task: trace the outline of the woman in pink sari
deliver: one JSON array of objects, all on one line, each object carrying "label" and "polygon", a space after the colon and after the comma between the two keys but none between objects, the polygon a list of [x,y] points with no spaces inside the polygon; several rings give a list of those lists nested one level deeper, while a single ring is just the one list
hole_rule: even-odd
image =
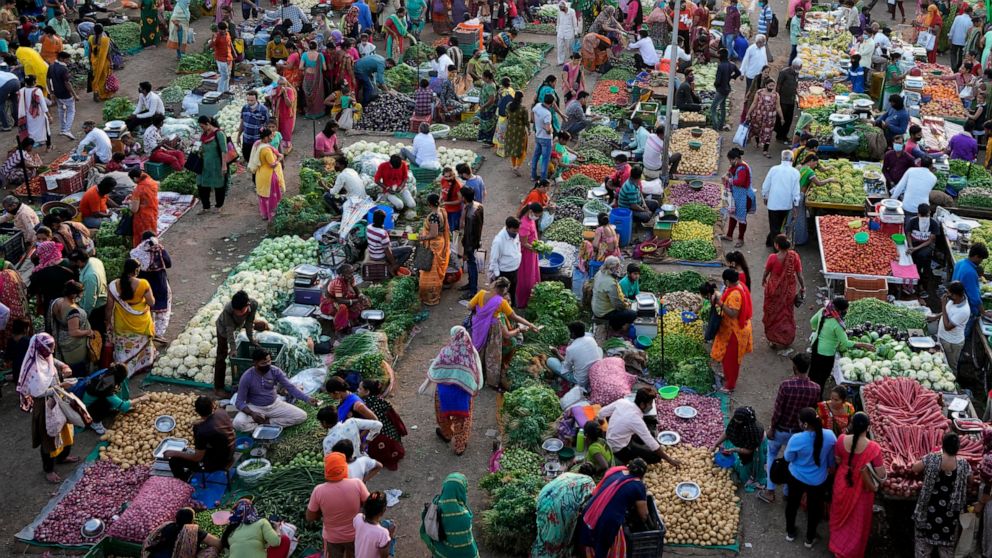
[{"label": "woman in pink sari", "polygon": [[765,293],[762,320],[766,338],[773,350],[780,350],[791,345],[795,339],[797,329],[794,313],[797,293],[805,297],[805,287],[802,275],[802,265],[798,253],[791,249],[791,244],[785,235],[780,234],[774,238],[776,253],[770,255],[766,261],[762,284]]},{"label": "woman in pink sari", "polygon": [[829,551],[837,558],[860,558],[864,556],[871,529],[875,493],[885,476],[880,445],[866,436],[869,425],[869,416],[862,411],[852,417],[847,433],[841,435],[835,446],[836,461],[838,466],[834,481],[829,523],[830,529]]},{"label": "woman in pink sari", "polygon": [[538,240],[537,224],[543,215],[543,207],[535,202],[522,208],[519,217],[521,223],[519,231],[521,250],[521,262],[518,269],[516,289],[516,300],[519,308],[526,308],[532,289],[540,281],[540,272],[537,253],[533,251],[532,244]]},{"label": "woman in pink sari", "polygon": [[296,120],[297,112],[297,93],[295,89],[285,78],[281,77],[278,86],[271,95],[271,99],[278,123],[278,129],[282,137],[282,141],[286,147],[283,151],[284,155],[288,155],[292,148],[292,138]]}]

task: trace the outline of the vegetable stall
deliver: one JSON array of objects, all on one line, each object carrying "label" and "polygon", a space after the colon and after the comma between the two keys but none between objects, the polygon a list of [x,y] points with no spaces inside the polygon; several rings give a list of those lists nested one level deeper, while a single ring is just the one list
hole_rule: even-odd
[{"label": "vegetable stall", "polygon": [[905,244],[897,245],[890,235],[881,230],[873,230],[867,219],[836,215],[824,215],[815,218],[816,235],[819,245],[821,271],[830,288],[835,291],[834,282],[843,282],[850,279],[882,279],[890,285],[915,285],[920,279],[915,266],[905,253]]}]

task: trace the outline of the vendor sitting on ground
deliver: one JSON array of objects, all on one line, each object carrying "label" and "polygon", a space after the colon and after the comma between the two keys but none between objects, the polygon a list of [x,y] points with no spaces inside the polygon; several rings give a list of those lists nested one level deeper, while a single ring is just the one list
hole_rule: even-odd
[{"label": "vendor sitting on ground", "polygon": [[393,154],[389,160],[380,164],[373,178],[375,184],[381,188],[382,194],[391,205],[398,211],[406,208],[408,214],[415,213],[416,203],[406,184],[409,176],[409,169],[408,165],[399,154]]},{"label": "vendor sitting on ground", "polygon": [[90,426],[99,436],[107,432],[102,422],[119,414],[130,412],[134,404],[147,399],[148,394],[131,400],[121,397],[120,392],[128,377],[128,372],[126,366],[116,362],[109,365],[105,370],[93,374],[88,380],[81,398],[93,421]]},{"label": "vendor sitting on ground", "polygon": [[345,157],[340,156],[335,159],[335,170],[338,174],[333,187],[323,195],[323,201],[337,214],[346,214],[354,207],[358,207],[367,202],[372,202],[366,191],[363,180],[356,170],[348,167],[348,162]]},{"label": "vendor sitting on ground", "polygon": [[576,321],[568,325],[571,341],[565,351],[564,362],[554,357],[548,358],[547,365],[554,373],[568,382],[579,386],[587,390],[589,386],[589,368],[603,358],[603,351],[593,336],[586,333],[584,323]]},{"label": "vendor sitting on ground", "polygon": [[338,276],[327,283],[321,296],[320,309],[322,314],[333,318],[333,325],[336,333],[343,335],[349,332],[353,324],[360,318],[361,312],[369,307],[369,299],[362,295],[355,283],[354,270],[353,266],[349,264],[342,264],[338,269]]},{"label": "vendor sitting on ground", "polygon": [[195,520],[195,511],[189,507],[178,509],[173,520],[155,529],[143,543],[140,555],[152,558],[169,558],[183,556],[194,556],[198,558],[207,558],[218,556],[222,549],[220,538],[199,527]]},{"label": "vendor sitting on ground", "polygon": [[8,157],[0,169],[0,179],[6,187],[11,188],[29,181],[36,176],[39,168],[43,166],[43,161],[40,155],[34,152],[35,141],[28,137],[20,141],[20,145],[8,152]]},{"label": "vendor sitting on ground", "polygon": [[[750,476],[747,482],[751,484],[757,481],[755,454],[760,447],[765,437],[765,429],[757,420],[754,408],[747,406],[742,406],[735,410],[733,416],[728,423],[722,436],[713,446],[713,452],[720,451],[732,454],[736,453],[742,465],[750,471]],[[723,447],[724,441],[729,441],[732,447],[728,448]]]},{"label": "vendor sitting on ground", "polygon": [[627,274],[619,283],[622,292],[625,297],[629,299],[634,299],[640,292],[639,278],[640,276],[640,265],[637,262],[628,264],[627,269]]},{"label": "vendor sitting on ground", "polygon": [[631,168],[630,176],[621,188],[618,194],[618,207],[629,209],[632,213],[632,217],[635,222],[643,224],[652,220],[659,207],[658,202],[654,200],[645,198],[642,192],[641,180],[642,168],[639,166]]},{"label": "vendor sitting on ground", "polygon": [[400,149],[400,153],[403,158],[418,167],[432,169],[440,169],[440,164],[435,140],[430,131],[430,125],[425,122],[419,124],[418,133],[414,138],[412,144],[412,150],[404,147]]},{"label": "vendor sitting on ground", "polygon": [[372,224],[366,228],[367,247],[366,252],[366,262],[376,263],[385,262],[388,266],[391,275],[396,275],[398,268],[406,263],[413,252],[413,246],[402,246],[392,247],[388,231],[384,227],[386,215],[380,208],[373,212]]},{"label": "vendor sitting on ground", "polygon": [[302,423],[308,418],[306,412],[281,398],[276,391],[277,385],[285,389],[293,398],[305,401],[312,405],[317,405],[317,400],[306,395],[290,382],[284,372],[277,367],[273,366],[270,352],[263,348],[255,348],[252,353],[253,366],[244,372],[239,382],[235,407],[239,410],[233,421],[234,428],[242,432],[250,432],[260,425],[269,424],[286,427]]},{"label": "vendor sitting on ground", "polygon": [[594,318],[607,321],[612,334],[626,334],[626,330],[636,318],[636,312],[630,309],[629,305],[620,288],[618,279],[621,275],[621,260],[615,256],[608,256],[594,279],[591,305]]},{"label": "vendor sitting on ground", "polygon": [[104,165],[110,162],[112,157],[112,144],[110,138],[104,130],[96,126],[95,122],[91,121],[87,121],[83,123],[82,129],[85,134],[84,138],[80,142],[74,154],[81,157],[92,156],[96,164]]},{"label": "vendor sitting on ground", "polygon": [[195,412],[203,419],[192,427],[194,453],[172,450],[164,452],[174,478],[187,481],[194,472],[227,471],[234,462],[235,426],[225,409],[219,409],[212,398],[205,396],[199,396],[194,403]]},{"label": "vendor sitting on ground", "polygon": [[689,68],[685,72],[685,79],[678,87],[675,99],[675,105],[678,110],[683,111],[699,112],[702,110],[701,99],[695,90],[694,83],[695,78],[693,73]]},{"label": "vendor sitting on ground", "polygon": [[624,397],[600,409],[598,417],[608,419],[608,426],[606,432],[606,440],[617,461],[625,463],[639,457],[650,464],[656,464],[664,460],[677,468],[682,464],[667,454],[645,422],[645,415],[655,404],[657,393],[653,388],[641,388],[637,390],[633,403]]}]

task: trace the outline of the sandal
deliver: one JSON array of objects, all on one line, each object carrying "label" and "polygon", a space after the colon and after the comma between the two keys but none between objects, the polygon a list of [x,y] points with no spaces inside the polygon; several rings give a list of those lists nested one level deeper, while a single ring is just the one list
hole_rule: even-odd
[{"label": "sandal", "polygon": [[47,473],[45,477],[47,482],[51,484],[59,484],[62,482],[62,478],[55,472],[50,472],[52,473]]},{"label": "sandal", "polygon": [[744,246],[744,244],[743,240],[738,240],[734,245],[735,248],[740,248]]},{"label": "sandal", "polygon": [[63,464],[75,464],[80,462],[81,461],[80,457],[76,456],[70,456],[58,463]]},{"label": "sandal", "polygon": [[774,493],[770,493],[770,492],[766,490],[761,491],[757,492],[756,497],[763,502],[770,504],[774,504],[776,500]]}]

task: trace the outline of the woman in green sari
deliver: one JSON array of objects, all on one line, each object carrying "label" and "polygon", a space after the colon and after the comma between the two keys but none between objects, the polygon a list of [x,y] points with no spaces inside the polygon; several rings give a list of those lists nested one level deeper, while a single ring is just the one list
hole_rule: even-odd
[{"label": "woman in green sari", "polygon": [[406,5],[409,14],[410,26],[410,31],[415,37],[419,37],[425,25],[426,20],[427,4],[425,0],[407,0]]},{"label": "woman in green sari", "polygon": [[483,79],[479,94],[479,106],[478,117],[480,121],[480,125],[477,140],[487,146],[492,146],[497,122],[497,89],[494,80],[494,74],[490,71],[486,69],[483,73]]},{"label": "woman in green sari", "polygon": [[414,44],[417,40],[410,34],[406,24],[406,10],[403,8],[399,8],[396,13],[388,17],[382,27],[387,37],[386,46],[387,58],[395,60],[399,60],[405,49],[404,42],[404,38],[410,38]]},{"label": "woman in green sari", "polygon": [[573,554],[574,546],[572,542],[574,530],[585,506],[596,485],[592,477],[595,472],[594,465],[585,461],[576,472],[566,472],[557,477],[542,488],[537,498],[537,536],[531,550],[531,555],[549,558],[570,558]]},{"label": "woman in green sari", "polygon": [[472,530],[473,515],[467,504],[467,479],[462,473],[450,473],[444,481],[441,492],[433,501],[438,508],[440,525],[445,535],[443,541],[435,541],[427,533],[422,520],[420,535],[434,558],[479,558],[479,553]]},{"label": "woman in green sari", "polygon": [[561,127],[561,118],[560,99],[556,90],[557,78],[554,74],[547,76],[542,84],[537,91],[535,104],[543,102],[546,95],[552,95],[554,99],[551,104],[552,126],[554,133],[559,132]]},{"label": "woman in green sari", "polygon": [[141,0],[140,9],[140,18],[141,22],[140,37],[140,43],[143,48],[147,48],[158,44],[160,39],[158,16],[157,0]]}]

